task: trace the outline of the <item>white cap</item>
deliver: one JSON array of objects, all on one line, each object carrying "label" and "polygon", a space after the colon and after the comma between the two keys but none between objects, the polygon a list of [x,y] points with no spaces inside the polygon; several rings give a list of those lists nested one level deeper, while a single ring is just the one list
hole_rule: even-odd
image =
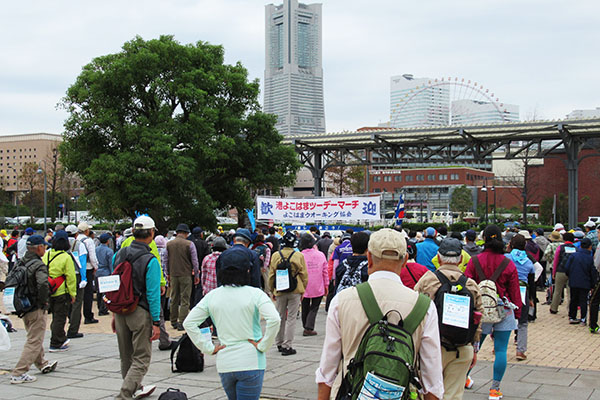
[{"label": "white cap", "polygon": [[564,225],[560,223],[558,223],[554,226],[554,230],[557,231],[565,230],[564,229]]},{"label": "white cap", "polygon": [[75,225],[71,224],[66,226],[65,231],[69,234],[73,234],[78,233],[78,229]]},{"label": "white cap", "polygon": [[137,218],[136,218],[133,224],[133,229],[151,229],[155,228],[155,223],[153,219],[148,216],[141,216]]},{"label": "white cap", "polygon": [[92,228],[92,225],[89,225],[87,222],[83,221],[82,222],[81,221],[77,227],[77,230],[78,228],[79,232],[83,232],[87,231],[87,230]]},{"label": "white cap", "polygon": [[584,227],[594,228],[595,227],[595,223],[593,221],[589,220],[584,224]]}]

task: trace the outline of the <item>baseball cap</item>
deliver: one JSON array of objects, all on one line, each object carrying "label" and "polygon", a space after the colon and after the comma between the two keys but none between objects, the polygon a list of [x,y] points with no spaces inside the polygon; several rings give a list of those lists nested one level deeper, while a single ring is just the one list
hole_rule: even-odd
[{"label": "baseball cap", "polygon": [[45,241],[43,237],[40,235],[31,235],[27,240],[26,245],[29,246],[33,246],[42,245],[51,246],[51,244]]},{"label": "baseball cap", "polygon": [[28,235],[33,235],[34,233],[34,232],[33,228],[29,227],[25,229],[25,234]]},{"label": "baseball cap", "polygon": [[475,241],[477,234],[474,230],[470,229],[466,231],[465,236],[469,241]]},{"label": "baseball cap", "polygon": [[233,236],[236,237],[242,237],[251,242],[252,242],[252,240],[251,235],[249,230],[244,228],[239,228],[234,234]]},{"label": "baseball cap", "polygon": [[81,221],[77,227],[77,230],[78,228],[79,232],[83,232],[87,231],[87,230],[92,228],[92,225],[89,225],[87,222],[83,221],[82,222]]},{"label": "baseball cap", "polygon": [[67,228],[66,226],[65,231],[69,234],[74,234],[78,232],[78,228],[74,225],[70,224],[71,225],[67,225]]},{"label": "baseball cap", "polygon": [[593,221],[589,220],[584,224],[584,227],[593,228],[595,227],[595,223]]},{"label": "baseball cap", "polygon": [[581,239],[585,237],[585,236],[584,232],[580,231],[574,231],[573,234],[575,238]]},{"label": "baseball cap", "polygon": [[99,236],[100,243],[106,243],[111,237],[111,235],[107,233],[104,233]]},{"label": "baseball cap", "polygon": [[68,236],[67,232],[63,230],[60,230],[56,232],[53,238],[53,244],[62,239],[67,240],[68,240]]},{"label": "baseball cap", "polygon": [[147,216],[138,216],[140,217],[136,218],[133,224],[133,229],[151,229],[155,228],[155,223],[153,219],[151,217]]},{"label": "baseball cap", "polygon": [[130,237],[132,236],[133,232],[132,228],[128,228],[123,232],[123,236],[126,238]]},{"label": "baseball cap", "polygon": [[195,227],[192,229],[192,233],[195,234],[201,234],[203,231],[201,227]]},{"label": "baseball cap", "polygon": [[593,245],[592,244],[591,239],[587,238],[584,238],[580,241],[582,249],[583,248],[588,248]]},{"label": "baseball cap", "polygon": [[544,229],[542,228],[537,228],[535,232],[536,232],[537,235],[544,235]]},{"label": "baseball cap", "polygon": [[432,238],[436,236],[436,230],[432,227],[427,227],[425,231],[425,236],[428,237]]},{"label": "baseball cap", "polygon": [[7,231],[3,229],[4,230],[0,230],[0,236],[4,237],[7,236]]},{"label": "baseball cap", "polygon": [[224,251],[219,257],[220,268],[224,269],[229,268],[234,268],[240,271],[250,271],[252,267],[251,260],[245,252],[237,251]]},{"label": "baseball cap", "polygon": [[214,250],[221,249],[219,250],[223,250],[227,249],[227,245],[225,239],[221,237],[218,237],[214,239],[212,243],[212,247]]},{"label": "baseball cap", "polygon": [[350,240],[352,235],[348,233],[344,233],[342,236],[342,240],[344,241],[346,240]]},{"label": "baseball cap", "polygon": [[190,230],[188,225],[184,223],[179,223],[181,224],[178,224],[175,230],[177,232],[183,232],[190,233]]},{"label": "baseball cap", "polygon": [[553,230],[558,231],[564,230],[565,229],[563,224],[559,223],[558,223],[554,226]]},{"label": "baseball cap", "polygon": [[[371,234],[368,245],[368,251],[375,256],[382,259],[402,260],[406,253],[407,249],[406,241],[399,232],[389,228],[385,228]],[[382,254],[387,251],[396,253],[394,254]]]},{"label": "baseball cap", "polygon": [[441,255],[453,257],[461,255],[462,250],[462,246],[459,240],[455,238],[450,237],[448,238],[444,238],[440,244],[438,251]]}]

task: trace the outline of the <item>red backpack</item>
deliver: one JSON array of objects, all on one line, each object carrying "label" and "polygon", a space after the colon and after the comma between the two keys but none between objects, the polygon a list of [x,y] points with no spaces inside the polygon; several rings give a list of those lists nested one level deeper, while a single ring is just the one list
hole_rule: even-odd
[{"label": "red backpack", "polygon": [[132,273],[133,268],[132,264],[139,258],[144,255],[152,255],[147,253],[143,253],[130,262],[127,257],[120,263],[115,268],[111,275],[118,275],[120,279],[119,289],[116,291],[106,292],[103,297],[108,309],[114,313],[121,314],[129,314],[135,311],[139,302],[139,296],[134,293]]}]

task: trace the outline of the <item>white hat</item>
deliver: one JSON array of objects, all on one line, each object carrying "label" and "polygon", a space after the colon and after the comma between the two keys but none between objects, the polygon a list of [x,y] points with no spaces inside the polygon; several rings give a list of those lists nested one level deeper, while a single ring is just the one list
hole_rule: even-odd
[{"label": "white hat", "polygon": [[78,233],[78,229],[75,225],[71,224],[69,224],[65,229],[65,231],[69,234],[73,234]]},{"label": "white hat", "polygon": [[87,231],[87,230],[92,228],[92,225],[89,225],[87,222],[83,221],[82,222],[81,221],[77,227],[77,228],[79,232],[83,232]]},{"label": "white hat", "polygon": [[517,233],[520,235],[524,236],[525,239],[532,239],[531,235],[530,235],[529,231],[525,230],[521,230]]},{"label": "white hat", "polygon": [[584,227],[593,228],[595,228],[595,223],[593,221],[589,220],[584,224]]},{"label": "white hat", "polygon": [[148,216],[141,216],[137,218],[136,219],[133,224],[133,228],[137,230],[138,229],[151,229],[155,228],[155,223],[153,219]]},{"label": "white hat", "polygon": [[554,230],[557,231],[565,230],[564,229],[564,225],[560,223],[558,223],[554,226]]}]

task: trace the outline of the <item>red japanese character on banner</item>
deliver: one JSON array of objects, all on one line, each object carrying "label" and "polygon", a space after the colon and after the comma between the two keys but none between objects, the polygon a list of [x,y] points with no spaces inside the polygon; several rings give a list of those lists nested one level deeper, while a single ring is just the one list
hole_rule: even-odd
[{"label": "red japanese character on banner", "polygon": [[282,210],[282,202],[280,201],[276,201],[275,206],[276,210]]},{"label": "red japanese character on banner", "polygon": [[344,209],[344,207],[346,203],[345,201],[338,201],[338,207],[339,205],[340,209]]},{"label": "red japanese character on banner", "polygon": [[352,204],[352,208],[355,209],[358,207],[359,203],[359,201],[357,200],[353,200],[351,204]]},{"label": "red japanese character on banner", "polygon": [[296,203],[292,201],[292,202],[289,203],[290,210],[295,211],[296,209],[296,204],[298,203]]},{"label": "red japanese character on banner", "polygon": [[283,203],[283,210],[288,210],[289,208],[288,202],[287,201]]},{"label": "red japanese character on banner", "polygon": [[329,200],[326,200],[323,205],[324,209],[325,210],[326,210],[330,207],[331,203]]},{"label": "red japanese character on banner", "polygon": [[310,202],[309,204],[309,208],[310,210],[314,210],[316,208],[317,204],[313,202]]},{"label": "red japanese character on banner", "polygon": [[309,204],[308,202],[304,202],[303,205],[303,209],[305,210],[309,210]]}]

